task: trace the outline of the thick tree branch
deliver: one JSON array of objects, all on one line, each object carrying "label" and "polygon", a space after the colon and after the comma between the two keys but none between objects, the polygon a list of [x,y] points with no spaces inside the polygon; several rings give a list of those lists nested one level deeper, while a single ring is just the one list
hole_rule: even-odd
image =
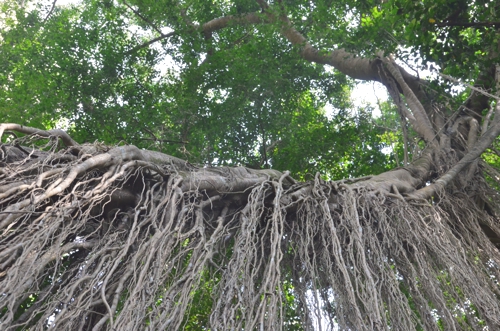
[{"label": "thick tree branch", "polygon": [[201,25],[194,25],[198,28],[201,28],[202,32],[207,33],[211,33],[222,29],[227,27],[231,24],[243,25],[265,23],[270,23],[271,21],[264,16],[259,13],[248,13],[241,16],[235,16],[231,15],[218,18],[212,20]]},{"label": "thick tree branch", "polygon": [[283,35],[294,45],[301,47],[301,54],[304,59],[311,62],[330,65],[345,74],[355,79],[365,80],[382,81],[380,75],[376,69],[376,65],[380,60],[372,60],[362,57],[358,57],[342,49],[336,50],[323,54],[309,43],[306,38],[295,29],[287,17],[282,17],[281,19],[284,24],[282,30]]},{"label": "thick tree branch", "polygon": [[[283,15],[278,17],[273,13],[266,9],[270,8],[264,1],[258,2],[265,10],[264,14],[256,12],[243,14],[238,16],[230,15],[213,19],[201,25],[193,25],[194,29],[202,32],[203,34],[208,35],[218,30],[224,29],[232,24],[241,25],[271,23],[282,20],[282,34],[292,44],[301,48],[300,54],[307,61],[331,66],[350,77],[354,79],[376,81],[387,84],[386,77],[382,76],[381,71],[379,67],[382,61],[378,58],[372,59],[357,56],[342,49],[339,49],[328,52],[323,52],[313,47],[303,35],[295,29],[287,16]],[[402,68],[397,66],[405,82],[425,107],[426,103],[426,97],[420,88],[422,81],[407,72]],[[126,53],[130,54],[153,43],[175,34],[177,32],[174,31],[166,35],[154,39],[135,47]]]},{"label": "thick tree branch", "polygon": [[[301,54],[304,59],[311,62],[330,65],[347,75],[355,79],[378,81],[387,84],[387,79],[381,76],[378,66],[380,63],[380,59],[371,60],[366,58],[357,57],[341,49],[332,51],[326,54],[323,54],[312,46],[304,36],[293,27],[288,17],[282,15],[280,19],[284,24],[282,30],[283,35],[294,45],[301,47]],[[435,137],[435,133],[423,106],[414,92],[414,90],[418,90],[418,85],[413,84],[411,88],[406,81],[415,82],[416,78],[408,79],[409,74],[403,70],[396,63],[388,62],[389,71],[394,78],[398,83],[402,92],[405,96],[409,106],[410,106],[417,121],[412,121],[416,130],[426,141],[431,142]],[[272,14],[266,13],[272,22],[275,18]],[[422,93],[418,95],[422,98]]]},{"label": "thick tree branch", "polygon": [[[260,13],[249,13],[239,16],[227,16],[214,19],[202,25],[201,29],[204,34],[209,33],[226,28],[231,24],[235,24],[244,25],[251,24],[272,23],[281,20],[283,24],[282,29],[282,33],[285,38],[294,45],[301,48],[300,55],[307,61],[331,66],[350,77],[354,79],[377,81],[387,85],[386,79],[379,67],[382,62],[379,58],[371,59],[363,57],[359,57],[342,49],[334,50],[330,52],[324,53],[313,47],[303,35],[294,28],[288,17],[284,16],[278,17],[273,13],[266,11],[264,16]],[[420,85],[424,82],[407,72],[402,68],[397,66],[404,80],[416,96],[425,106],[426,102],[426,95],[421,91]]]},{"label": "thick tree branch", "polygon": [[[306,39],[306,38],[295,29],[287,17],[282,17],[283,24],[282,33],[292,44],[301,47],[301,54],[304,59],[311,62],[330,65],[338,70],[354,79],[378,81],[384,83],[376,67],[381,63],[380,59],[370,59],[357,56],[342,49],[335,50],[324,54],[312,46]],[[232,24],[243,25],[269,23],[275,22],[278,18],[273,14],[266,12],[265,16],[260,13],[249,13],[238,16],[234,16],[230,15],[214,19],[201,25],[194,25],[195,28],[200,30],[205,34],[209,34],[227,27]],[[164,38],[175,34],[175,30],[167,35],[161,36],[136,47],[127,53],[131,53],[140,48],[146,47],[151,44]],[[403,77],[409,86],[414,90],[416,85],[408,80],[418,81],[419,80],[400,68]]]},{"label": "thick tree branch", "polygon": [[[258,2],[264,10],[264,13],[249,13],[238,16],[226,16],[214,19],[201,25],[194,25],[195,29],[206,35],[210,35],[214,32],[225,28],[233,24],[240,25],[282,22],[282,35],[293,45],[300,47],[300,55],[307,61],[332,66],[341,72],[354,79],[377,81],[382,83],[390,88],[390,76],[397,84],[398,92],[403,94],[415,117],[415,121],[409,116],[416,132],[428,142],[433,141],[436,135],[426,112],[426,107],[429,103],[428,97],[420,88],[423,82],[419,78],[415,77],[393,62],[388,71],[381,69],[383,59],[379,58],[371,59],[357,56],[342,49],[338,49],[328,52],[322,52],[314,47],[302,34],[295,29],[289,18],[285,15],[278,16],[270,11],[267,6],[262,7],[265,2]],[[130,52],[138,48],[144,47],[157,40],[152,41],[137,47]]]}]

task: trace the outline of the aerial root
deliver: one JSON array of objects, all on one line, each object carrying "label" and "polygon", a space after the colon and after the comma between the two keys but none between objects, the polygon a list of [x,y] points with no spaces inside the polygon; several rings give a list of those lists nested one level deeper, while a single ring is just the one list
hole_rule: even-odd
[{"label": "aerial root", "polygon": [[171,329],[201,325],[214,329],[285,329],[297,324],[314,327],[320,318],[330,328],[365,330],[385,329],[410,330],[417,325],[424,329],[438,329],[438,323],[448,329],[461,329],[465,320],[471,329],[494,328],[500,324],[499,289],[495,281],[500,278],[500,258],[498,250],[488,241],[480,226],[481,221],[499,234],[498,220],[480,209],[466,196],[451,195],[444,190],[436,201],[409,203],[397,185],[380,184],[379,191],[374,178],[348,182],[325,182],[318,176],[309,183],[293,183],[287,173],[258,172],[242,169],[178,169],[174,166],[153,164],[136,147],[123,146],[73,158],[56,158],[68,151],[50,149],[53,169],[48,169],[45,158],[12,161],[0,176],[0,218],[3,231],[0,235],[0,321],[7,328],[45,328],[98,330]]}]

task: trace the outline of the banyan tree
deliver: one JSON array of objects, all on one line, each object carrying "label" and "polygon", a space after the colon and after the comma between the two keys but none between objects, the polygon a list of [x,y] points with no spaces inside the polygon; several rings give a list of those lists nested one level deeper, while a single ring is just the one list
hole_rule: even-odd
[{"label": "banyan tree", "polygon": [[[87,0],[76,4],[7,1],[2,10],[0,84],[0,165],[0,330],[496,330],[500,328],[500,175],[499,156],[500,116],[499,5],[492,1],[441,1],[427,3],[403,0],[371,1],[284,1]],[[374,81],[388,92],[389,99],[379,99],[376,105],[352,103],[354,85]],[[421,76],[424,66],[432,75]]]}]

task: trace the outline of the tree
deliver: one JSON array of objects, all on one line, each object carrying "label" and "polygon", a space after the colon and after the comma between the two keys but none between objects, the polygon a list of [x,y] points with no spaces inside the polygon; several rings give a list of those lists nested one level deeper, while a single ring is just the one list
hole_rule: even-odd
[{"label": "tree", "polygon": [[[3,12],[0,111],[5,120],[22,124],[0,124],[2,165],[0,171],[0,321],[3,329],[156,330],[198,329],[301,330],[338,328],[356,330],[494,330],[500,325],[500,253],[498,146],[500,126],[497,7],[493,2],[440,1],[429,3],[398,0],[368,1],[154,1],[86,1],[78,6],[23,7],[17,2],[6,2]],[[348,98],[355,79],[380,82],[386,87],[393,103],[379,102],[381,117],[373,116],[371,109],[355,110]],[[423,66],[439,67],[440,78],[425,81],[402,66],[416,55]],[[159,63],[167,58],[174,64],[160,73]],[[457,93],[450,88],[455,82],[466,88]],[[326,114],[327,100],[334,110]],[[68,133],[55,127],[65,124]]]}]

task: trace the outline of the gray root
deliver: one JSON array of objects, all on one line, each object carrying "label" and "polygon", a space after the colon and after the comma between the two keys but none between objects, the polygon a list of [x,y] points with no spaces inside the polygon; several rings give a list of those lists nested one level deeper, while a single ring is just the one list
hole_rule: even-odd
[{"label": "gray root", "polygon": [[[500,323],[499,287],[494,280],[500,277],[500,252],[487,238],[484,229],[500,236],[498,219],[477,206],[470,198],[440,190],[439,200],[406,199],[428,180],[426,175],[433,166],[429,152],[409,166],[375,176],[337,182],[325,182],[318,176],[311,182],[297,183],[285,173],[237,168],[197,168],[165,155],[153,154],[128,146],[103,150],[87,148],[92,153],[64,159],[66,149],[37,153],[59,160],[54,169],[47,169],[41,156],[33,164],[19,159],[15,146],[5,145],[6,159],[12,160],[0,177],[2,231],[0,238],[0,324],[5,331],[20,328],[42,329],[52,326],[58,329],[95,330],[178,330],[194,320],[197,326],[220,330],[242,329],[283,330],[299,322],[305,327],[314,326],[320,316],[329,330],[337,323],[342,329],[369,330],[409,330],[419,327],[430,330],[462,328],[464,318],[471,329],[496,328]],[[476,143],[467,156],[488,141],[498,128],[498,122]]]}]

